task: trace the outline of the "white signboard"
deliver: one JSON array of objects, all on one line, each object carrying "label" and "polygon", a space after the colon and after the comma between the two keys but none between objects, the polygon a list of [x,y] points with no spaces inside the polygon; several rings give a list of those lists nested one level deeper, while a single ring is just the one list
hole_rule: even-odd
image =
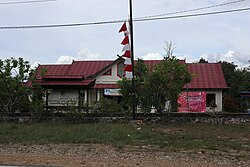
[{"label": "white signboard", "polygon": [[122,96],[120,92],[120,89],[104,89],[104,95],[109,96]]}]

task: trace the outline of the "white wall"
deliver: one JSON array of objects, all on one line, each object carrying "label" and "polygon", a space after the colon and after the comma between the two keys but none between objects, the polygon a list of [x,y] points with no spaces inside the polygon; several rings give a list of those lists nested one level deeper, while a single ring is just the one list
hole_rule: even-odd
[{"label": "white wall", "polygon": [[79,94],[78,90],[70,89],[53,89],[49,95],[48,96],[48,106],[78,106]]},{"label": "white wall", "polygon": [[112,67],[111,72],[112,70],[111,75],[102,75],[102,74],[96,78],[96,84],[116,84],[118,80],[122,80],[121,79],[118,75],[117,77],[117,64],[115,64],[111,67],[111,69]]}]

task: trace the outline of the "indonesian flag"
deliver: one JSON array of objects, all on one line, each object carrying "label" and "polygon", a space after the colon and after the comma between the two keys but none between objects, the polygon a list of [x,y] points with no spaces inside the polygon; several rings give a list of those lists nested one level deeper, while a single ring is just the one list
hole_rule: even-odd
[{"label": "indonesian flag", "polygon": [[127,58],[124,63],[126,65],[132,65],[132,63],[131,58]]},{"label": "indonesian flag", "polygon": [[133,76],[132,72],[129,72],[125,71],[125,77],[129,79],[132,79],[133,77]]},{"label": "indonesian flag", "polygon": [[126,65],[125,70],[127,72],[132,72],[132,65],[130,64],[131,65]]},{"label": "indonesian flag", "polygon": [[127,32],[126,22],[124,22],[124,23],[121,28],[120,27],[119,33],[122,32]]},{"label": "indonesian flag", "polygon": [[124,46],[122,52],[129,50],[130,50],[130,46],[131,45],[127,44],[125,45]]},{"label": "indonesian flag", "polygon": [[125,53],[121,56],[124,58],[125,58],[125,63],[124,61],[125,67],[124,71],[125,73],[125,77],[129,79],[132,79],[133,77],[132,69],[133,69],[132,65],[131,54],[129,40],[128,31],[126,25],[126,21],[122,26],[119,31],[119,33],[122,32],[124,32],[125,36],[121,43],[121,44],[125,46],[123,47],[122,52],[123,52]]},{"label": "indonesian flag", "polygon": [[122,57],[131,58],[131,54],[130,50],[126,50],[124,54],[123,53]]},{"label": "indonesian flag", "polygon": [[126,35],[121,43],[122,45],[126,45],[129,44],[129,37],[127,36]]}]

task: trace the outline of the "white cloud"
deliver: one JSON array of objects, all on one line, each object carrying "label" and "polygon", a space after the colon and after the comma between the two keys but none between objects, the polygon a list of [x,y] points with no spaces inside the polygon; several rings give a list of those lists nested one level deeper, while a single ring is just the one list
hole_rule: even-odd
[{"label": "white cloud", "polygon": [[145,60],[162,60],[163,58],[163,56],[159,53],[147,53],[146,55],[142,56],[142,59]]},{"label": "white cloud", "polygon": [[176,55],[177,58],[181,60],[185,60],[186,63],[191,63],[198,62],[198,60],[193,56],[189,54],[184,54],[186,55]]},{"label": "white cloud", "polygon": [[31,69],[36,69],[39,65],[41,63],[37,62],[33,62],[31,65]]},{"label": "white cloud", "polygon": [[250,51],[248,52],[243,52],[230,50],[224,53],[220,53],[212,54],[205,53],[201,56],[210,62],[214,62],[223,61],[232,62],[240,67],[247,67],[249,64],[249,59]]},{"label": "white cloud", "polygon": [[56,64],[71,64],[73,60],[79,61],[90,60],[99,60],[104,58],[102,57],[101,57],[99,53],[93,53],[90,49],[86,48],[82,48],[84,49],[81,49],[78,53],[76,57],[74,57],[67,55],[63,55],[58,58],[56,62]]},{"label": "white cloud", "polygon": [[75,59],[74,58],[66,55],[63,55],[61,56],[57,59],[56,64],[68,64],[73,63],[71,62]]},{"label": "white cloud", "polygon": [[102,59],[102,58],[99,53],[93,53],[90,49],[86,48],[84,48],[79,51],[77,59],[80,60],[80,59],[83,60],[93,60]]}]

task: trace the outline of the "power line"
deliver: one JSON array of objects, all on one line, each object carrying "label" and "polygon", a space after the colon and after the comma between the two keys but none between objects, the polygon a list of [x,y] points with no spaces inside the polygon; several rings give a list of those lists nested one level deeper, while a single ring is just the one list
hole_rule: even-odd
[{"label": "power line", "polygon": [[47,2],[58,1],[56,0],[32,0],[30,1],[20,1],[6,2],[0,2],[0,5],[7,5],[20,4],[35,3]]},{"label": "power line", "polygon": [[214,5],[210,6],[203,7],[190,9],[184,10],[173,12],[166,13],[162,14],[153,15],[141,17],[134,18],[137,19],[144,19],[149,18],[160,17],[170,15],[179,14],[188,12],[192,12],[202,10],[214,8],[224,6],[238,3],[243,2],[248,0],[238,0],[236,1],[235,1],[224,3]]},{"label": "power line", "polygon": [[141,22],[146,21],[161,20],[172,19],[183,18],[196,17],[200,16],[215,15],[222,14],[231,13],[245,11],[249,11],[250,9],[250,8],[240,8],[242,9],[228,10],[214,12],[200,13],[194,14],[184,15],[174,16],[170,17],[172,16],[165,17],[151,18],[140,19],[136,19],[133,21]]},{"label": "power line", "polygon": [[[96,22],[79,23],[65,24],[61,24],[43,25],[34,25],[16,26],[4,26],[0,27],[0,29],[32,29],[45,28],[49,28],[68,27],[85,26],[98,25],[111,24],[122,23],[129,20],[125,19],[123,20],[106,21]],[[200,13],[185,15],[174,16],[170,17],[171,16],[165,17],[148,18],[140,19],[134,19],[135,22],[154,21],[155,20],[164,20],[173,19],[184,18],[197,17],[202,16],[215,15],[228,13],[232,13],[244,11],[248,11],[250,10],[250,6],[249,8],[243,8],[232,10],[227,10],[214,12]]]}]

